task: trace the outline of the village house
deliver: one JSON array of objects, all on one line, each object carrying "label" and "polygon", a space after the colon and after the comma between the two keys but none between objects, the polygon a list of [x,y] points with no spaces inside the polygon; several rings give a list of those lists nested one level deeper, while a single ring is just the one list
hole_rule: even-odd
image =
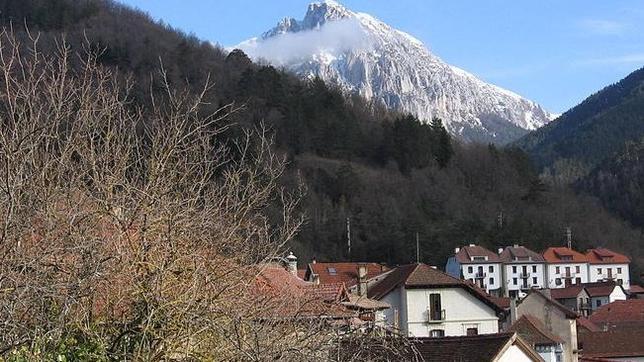
[{"label": "village house", "polygon": [[382,264],[370,262],[371,263],[361,262],[317,262],[314,260],[308,264],[303,274],[303,279],[317,284],[344,283],[348,290],[357,294],[358,292],[360,281],[371,283],[375,282],[377,277],[391,270]]},{"label": "village house", "polygon": [[491,251],[483,247],[473,244],[464,247],[455,249],[455,255],[449,258],[446,267],[447,273],[457,278],[471,281],[479,287],[496,296],[500,296],[502,285],[502,278],[501,261],[498,255]]},{"label": "village house", "polygon": [[444,362],[448,361],[469,362],[478,362],[482,361],[499,362],[542,362],[543,360],[537,352],[525,341],[516,333],[511,332],[509,333],[503,333],[482,335],[436,338],[418,338],[412,340],[423,361],[430,362]]},{"label": "village house", "polygon": [[612,330],[610,331],[582,332],[579,337],[582,361],[595,362],[621,361],[638,362],[644,361],[644,333],[634,333],[629,330]]},{"label": "village house", "polygon": [[502,271],[503,275],[502,279],[503,283],[502,287],[504,291],[504,295],[514,299],[525,295],[531,288],[543,288],[545,285],[545,259],[538,253],[519,245],[514,245],[499,250],[499,258],[503,264]]},{"label": "village house", "polygon": [[562,346],[562,362],[577,362],[579,358],[577,339],[577,324],[578,314],[551,298],[549,294],[549,290],[533,290],[516,305],[516,310],[512,315],[519,319],[524,315],[528,315],[540,321],[544,326],[547,331],[558,337],[563,341]]},{"label": "village house", "polygon": [[583,285],[590,297],[590,305],[593,312],[602,306],[620,300],[627,300],[627,294],[621,285],[620,285],[614,281],[602,281],[604,282],[585,283]]},{"label": "village house", "polygon": [[626,300],[616,301],[598,308],[590,317],[591,321],[603,330],[626,329],[637,330],[644,334],[644,299],[628,299]]},{"label": "village house", "polygon": [[582,315],[587,317],[591,312],[591,297],[583,284],[575,284],[577,285],[572,285],[562,288],[553,289],[549,290],[550,297],[565,306],[569,309]]},{"label": "village house", "polygon": [[391,305],[390,309],[384,311],[387,325],[392,329],[410,337],[432,337],[455,336],[498,333],[499,329],[499,320],[504,317],[504,309],[482,290],[469,283],[451,276],[425,264],[411,264],[398,267],[386,274],[384,278],[368,289],[368,297]]},{"label": "village house", "polygon": [[605,248],[595,248],[587,251],[586,255],[589,265],[589,282],[614,281],[628,291],[630,287],[629,267],[630,259],[626,256]]},{"label": "village house", "polygon": [[588,261],[585,255],[567,247],[550,247],[543,252],[543,256],[548,265],[546,270],[547,288],[563,288],[570,285],[588,283]]},{"label": "village house", "polygon": [[635,284],[631,284],[629,290],[628,289],[629,298],[640,299],[644,299],[644,287]]},{"label": "village house", "polygon": [[538,319],[528,314],[523,314],[509,329],[510,332],[515,332],[538,353],[545,362],[562,362],[563,346],[564,341],[558,336],[549,331]]}]

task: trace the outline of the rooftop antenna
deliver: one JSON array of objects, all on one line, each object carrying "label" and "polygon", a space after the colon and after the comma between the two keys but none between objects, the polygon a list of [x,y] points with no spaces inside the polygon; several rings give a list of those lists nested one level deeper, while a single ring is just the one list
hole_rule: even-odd
[{"label": "rooftop antenna", "polygon": [[570,250],[572,247],[572,231],[570,226],[567,226],[566,229],[566,234],[567,246]]},{"label": "rooftop antenna", "polygon": [[420,233],[416,232],[416,263],[419,264],[420,262],[419,244],[419,234]]},{"label": "rooftop antenna", "polygon": [[347,226],[347,238],[348,256],[349,260],[351,260],[351,242],[350,223],[350,217],[347,217],[346,221],[347,223],[346,228]]}]

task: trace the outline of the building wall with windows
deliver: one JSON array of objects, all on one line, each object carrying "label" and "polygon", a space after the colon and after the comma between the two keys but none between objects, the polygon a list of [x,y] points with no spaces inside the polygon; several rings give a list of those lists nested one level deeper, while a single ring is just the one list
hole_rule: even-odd
[{"label": "building wall with windows", "polygon": [[509,291],[513,291],[528,290],[534,287],[539,288],[543,288],[545,285],[545,267],[544,263],[514,263],[510,264],[504,264],[504,287]]},{"label": "building wall with windows", "polygon": [[614,280],[617,284],[621,284],[624,289],[630,289],[629,264],[589,264],[589,282],[599,282],[605,280]]},{"label": "building wall with windows", "polygon": [[466,264],[461,264],[461,269],[462,279],[471,281],[483,289],[489,292],[498,290],[502,287],[501,268],[501,263],[483,263],[479,264],[471,263]]},{"label": "building wall with windows", "polygon": [[405,323],[407,335],[411,337],[460,336],[471,334],[490,334],[499,332],[499,320],[494,310],[479,299],[475,297],[463,288],[437,288],[435,289],[405,289],[407,310]]},{"label": "building wall with windows", "polygon": [[547,265],[547,288],[562,288],[566,286],[566,280],[569,280],[571,285],[583,283],[587,283],[589,281],[588,274],[588,263],[551,263]]}]

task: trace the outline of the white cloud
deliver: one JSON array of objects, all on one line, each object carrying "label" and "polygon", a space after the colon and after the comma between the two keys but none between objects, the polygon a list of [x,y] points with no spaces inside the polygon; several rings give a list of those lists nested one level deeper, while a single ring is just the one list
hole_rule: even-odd
[{"label": "white cloud", "polygon": [[578,22],[578,26],[584,31],[589,33],[603,35],[619,35],[624,33],[628,28],[627,24],[620,22],[610,20],[598,19],[586,19]]},{"label": "white cloud", "polygon": [[332,55],[341,53],[349,49],[358,49],[362,48],[366,50],[370,48],[370,43],[367,34],[356,19],[351,18],[330,22],[317,29],[292,33],[286,33],[266,39],[253,39],[241,43],[235,47],[242,50],[253,59],[264,59],[276,65],[282,65],[309,58],[312,54],[323,54]]}]

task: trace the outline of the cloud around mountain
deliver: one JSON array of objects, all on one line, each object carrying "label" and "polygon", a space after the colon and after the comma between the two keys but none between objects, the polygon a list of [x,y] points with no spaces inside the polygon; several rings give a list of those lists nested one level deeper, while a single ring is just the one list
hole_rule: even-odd
[{"label": "cloud around mountain", "polygon": [[316,29],[293,32],[287,32],[266,39],[254,38],[241,43],[235,47],[241,49],[254,60],[264,59],[273,64],[280,65],[292,64],[301,60],[303,61],[315,54],[325,55],[330,58],[325,60],[331,62],[334,56],[350,50],[367,50],[371,47],[368,35],[356,18],[347,18],[328,23]]}]

